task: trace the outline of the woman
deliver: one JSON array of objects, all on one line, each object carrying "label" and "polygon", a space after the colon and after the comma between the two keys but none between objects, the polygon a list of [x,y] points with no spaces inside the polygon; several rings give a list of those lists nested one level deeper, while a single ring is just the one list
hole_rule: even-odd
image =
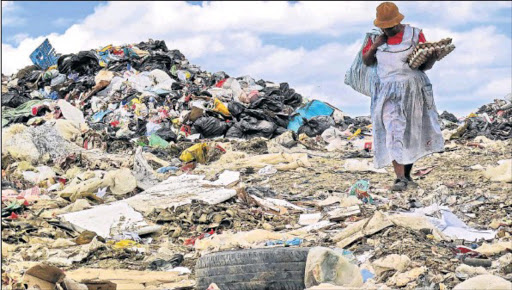
[{"label": "woman", "polygon": [[373,42],[370,38],[363,50],[363,63],[367,66],[375,65],[379,83],[372,97],[372,117],[376,168],[381,168],[392,163],[397,177],[392,187],[392,191],[402,191],[408,187],[418,187],[411,177],[412,165],[420,158],[431,153],[443,151],[444,143],[438,119],[438,115],[433,97],[432,86],[424,71],[432,68],[437,56],[432,57],[418,69],[411,69],[406,61],[408,57],[419,42],[425,42],[425,38],[420,29],[401,23],[404,17],[399,11],[397,6],[390,2],[384,2],[377,7],[377,18],[374,22],[375,26],[381,28],[384,33],[375,38]]}]

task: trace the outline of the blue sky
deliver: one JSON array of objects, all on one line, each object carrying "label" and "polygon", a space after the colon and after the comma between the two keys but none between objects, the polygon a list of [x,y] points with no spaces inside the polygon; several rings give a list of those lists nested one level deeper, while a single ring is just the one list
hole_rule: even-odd
[{"label": "blue sky", "polygon": [[[15,16],[18,21],[5,23],[2,20],[2,43],[17,45],[15,35],[25,35],[29,37],[34,37],[43,36],[52,33],[63,33],[70,26],[82,20],[88,15],[93,13],[95,8],[103,2],[105,5],[105,1],[93,1],[89,2],[83,1],[65,1],[59,2],[53,1],[35,1],[33,2],[21,2],[15,3],[14,9],[9,12],[11,18]],[[7,13],[2,15],[4,19],[7,18]]]},{"label": "blue sky", "polygon": [[[150,38],[166,40],[168,47],[180,49],[192,63],[212,72],[222,70],[234,76],[246,75],[278,82],[286,81],[300,93],[307,97],[325,100],[351,115],[369,115],[369,99],[353,91],[343,83],[344,76],[362,42],[364,33],[372,27],[376,6],[381,2],[215,2],[132,2],[82,1],[48,2],[44,1],[24,2],[2,1],[2,73],[10,73],[31,63],[27,55],[47,37],[59,53],[70,53],[111,44],[136,43]],[[432,81],[438,110],[448,110],[464,116],[482,105],[511,92],[512,64],[512,6],[511,2],[435,2],[395,2],[405,16],[404,22],[422,28],[428,40],[437,40],[446,37],[452,37],[457,49],[427,73]]]}]

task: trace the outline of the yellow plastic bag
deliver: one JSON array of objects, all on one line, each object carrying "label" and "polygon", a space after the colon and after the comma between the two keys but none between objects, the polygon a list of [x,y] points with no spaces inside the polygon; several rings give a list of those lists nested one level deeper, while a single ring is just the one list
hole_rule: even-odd
[{"label": "yellow plastic bag", "polygon": [[53,65],[53,66],[48,67],[46,71],[50,71],[58,68],[58,66],[57,65]]},{"label": "yellow plastic bag", "polygon": [[214,100],[214,107],[213,111],[219,112],[220,113],[225,116],[230,116],[230,114],[229,110],[226,106],[226,105],[221,102],[221,101],[216,98]]},{"label": "yellow plastic bag", "polygon": [[104,52],[111,49],[112,47],[112,45],[108,45],[104,47],[100,50],[98,51],[100,52]]},{"label": "yellow plastic bag", "polygon": [[184,150],[181,154],[179,158],[181,161],[186,162],[196,161],[203,164],[206,163],[206,157],[209,147],[207,143],[198,143]]},{"label": "yellow plastic bag", "polygon": [[114,244],[113,244],[112,248],[118,250],[118,249],[122,249],[136,247],[140,247],[140,245],[136,242],[132,240],[122,240],[118,242],[117,242]]},{"label": "yellow plastic bag", "polygon": [[356,137],[361,133],[361,129],[359,129],[361,128],[357,129],[355,133],[350,137],[347,139],[350,140],[355,137]]}]

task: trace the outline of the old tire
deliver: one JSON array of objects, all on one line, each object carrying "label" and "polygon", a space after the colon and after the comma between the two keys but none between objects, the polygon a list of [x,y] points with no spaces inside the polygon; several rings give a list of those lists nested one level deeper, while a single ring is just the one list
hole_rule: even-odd
[{"label": "old tire", "polygon": [[203,256],[196,262],[196,277],[198,290],[206,290],[211,283],[215,283],[221,290],[255,290],[264,289],[301,290],[305,289],[304,280],[306,262],[309,248],[289,248],[284,248],[253,249],[245,250],[217,252]]}]

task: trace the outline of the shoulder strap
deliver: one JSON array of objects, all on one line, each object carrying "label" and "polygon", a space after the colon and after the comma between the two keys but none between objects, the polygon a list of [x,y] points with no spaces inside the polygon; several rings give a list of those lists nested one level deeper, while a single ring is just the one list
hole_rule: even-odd
[{"label": "shoulder strap", "polygon": [[417,45],[419,41],[419,36],[422,31],[421,29],[414,27],[412,27],[414,32],[413,34],[412,41],[415,44],[413,45]]}]

